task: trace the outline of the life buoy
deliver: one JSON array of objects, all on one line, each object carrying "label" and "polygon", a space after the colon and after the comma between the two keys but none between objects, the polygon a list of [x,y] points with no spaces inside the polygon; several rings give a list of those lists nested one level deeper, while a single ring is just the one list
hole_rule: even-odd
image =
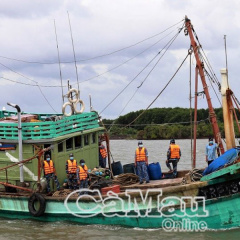
[{"label": "life buoy", "polygon": [[[67,95],[68,99],[70,103],[76,103],[78,101],[79,95],[78,90],[73,88],[74,89],[70,89]],[[75,98],[72,99],[72,93],[75,93]]]},{"label": "life buoy", "polygon": [[63,104],[62,109],[62,113],[66,116],[71,116],[72,114],[72,110],[70,113],[66,113],[65,110],[67,106],[68,106],[72,107],[72,103],[68,102],[67,102]]},{"label": "life buoy", "polygon": [[44,197],[40,194],[39,193],[35,193],[31,195],[28,201],[28,207],[29,211],[34,217],[38,217],[43,215],[45,211],[46,207],[46,201]]},{"label": "life buoy", "polygon": [[[79,99],[78,98],[77,102],[74,103],[74,109],[75,113],[79,114],[83,113],[83,112],[85,109],[85,105],[83,101]],[[80,112],[77,108],[77,104],[80,103],[81,107]]]}]

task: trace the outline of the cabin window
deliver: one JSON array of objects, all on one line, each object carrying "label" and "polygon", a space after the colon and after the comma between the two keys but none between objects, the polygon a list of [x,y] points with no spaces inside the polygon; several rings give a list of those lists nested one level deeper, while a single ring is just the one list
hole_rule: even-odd
[{"label": "cabin window", "polygon": [[63,142],[59,142],[61,143],[58,143],[58,152],[63,152]]},{"label": "cabin window", "polygon": [[89,145],[89,135],[84,135],[84,143],[85,147],[87,145]]},{"label": "cabin window", "polygon": [[92,144],[96,143],[96,133],[92,133]]},{"label": "cabin window", "polygon": [[11,150],[16,150],[16,145],[15,144],[1,143],[0,144],[0,151]]},{"label": "cabin window", "polygon": [[82,136],[76,136],[75,139],[75,149],[83,147],[82,146]]},{"label": "cabin window", "polygon": [[67,139],[66,142],[66,149],[68,150],[72,150],[73,148],[73,139],[71,138],[69,139]]}]

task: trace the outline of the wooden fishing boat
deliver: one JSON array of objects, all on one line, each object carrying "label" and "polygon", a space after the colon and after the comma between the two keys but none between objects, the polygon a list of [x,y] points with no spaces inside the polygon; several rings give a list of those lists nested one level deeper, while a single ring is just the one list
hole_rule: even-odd
[{"label": "wooden fishing boat", "polygon": [[[0,111],[0,140],[1,144],[0,153],[0,182],[2,186],[0,194],[0,217],[27,219],[36,219],[42,221],[70,221],[82,224],[112,224],[145,228],[162,228],[169,230],[176,228],[183,230],[191,230],[202,231],[207,229],[225,229],[240,226],[240,164],[236,158],[232,164],[205,176],[194,183],[191,178],[191,172],[179,170],[177,178],[153,181],[149,184],[134,184],[121,187],[121,193],[110,192],[102,195],[99,190],[89,190],[89,196],[78,196],[78,193],[70,192],[66,195],[61,195],[61,190],[48,197],[41,189],[41,163],[45,155],[50,154],[54,162],[60,183],[64,182],[66,175],[64,166],[70,152],[78,159],[84,158],[89,168],[98,167],[98,140],[104,129],[100,126],[98,114],[94,111],[87,113],[81,111],[77,114],[59,114],[55,115],[45,114],[23,114],[17,118],[15,112]],[[198,46],[194,38],[192,24],[186,16],[185,23],[185,34],[190,35],[191,45],[190,53],[194,53],[197,62],[196,74],[200,74],[208,104],[214,136],[222,154],[224,150],[214,111],[208,91],[204,75],[203,66],[198,54]],[[227,88],[227,99],[231,99],[232,92]],[[232,133],[230,133],[230,144],[228,148],[233,148]],[[21,128],[21,142],[19,140],[19,132]],[[21,118],[22,126],[18,126]],[[68,105],[74,104],[71,101]],[[70,90],[69,95],[74,90]]]}]

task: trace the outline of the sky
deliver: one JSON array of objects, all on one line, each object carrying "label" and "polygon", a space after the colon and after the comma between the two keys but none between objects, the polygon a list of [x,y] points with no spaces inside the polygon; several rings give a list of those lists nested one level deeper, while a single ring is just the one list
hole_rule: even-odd
[{"label": "sky", "polygon": [[[66,95],[68,91],[67,85],[69,80],[72,87],[80,90],[80,98],[85,104],[85,112],[90,111],[90,94],[93,109],[99,112],[103,118],[113,119],[130,112],[147,108],[160,92],[163,92],[150,107],[182,107],[189,108],[190,82],[190,65],[192,73],[192,81],[191,93],[194,94],[194,75],[195,59],[188,58],[167,87],[163,90],[187,55],[190,44],[189,36],[185,36],[184,29],[178,34],[183,25],[185,16],[190,19],[206,56],[218,80],[221,81],[220,69],[225,68],[226,64],[224,40],[226,34],[227,57],[230,87],[235,91],[236,97],[240,98],[239,93],[240,83],[238,77],[240,46],[240,2],[236,0],[184,0],[69,0],[37,0],[33,1],[27,0],[15,1],[0,0],[0,109],[15,110],[6,104],[10,102],[20,105],[21,111],[39,113],[61,113],[63,103],[62,92]],[[214,107],[221,107],[214,92],[214,87],[220,97],[215,83],[211,83],[207,80]],[[206,99],[203,95],[198,97],[198,108],[207,108]],[[198,92],[204,90],[199,79]],[[177,36],[170,46],[166,47],[173,37]],[[68,98],[64,97],[64,102],[68,102]]]}]

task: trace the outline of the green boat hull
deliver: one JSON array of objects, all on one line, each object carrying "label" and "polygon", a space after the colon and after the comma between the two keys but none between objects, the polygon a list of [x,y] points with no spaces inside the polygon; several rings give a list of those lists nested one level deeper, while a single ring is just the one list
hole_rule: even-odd
[{"label": "green boat hull", "polygon": [[[179,216],[182,214],[178,208],[174,210],[175,215],[170,217],[166,216],[159,216],[156,206],[156,203],[152,203],[151,213],[148,217],[144,216],[146,209],[142,208],[140,216],[137,216],[136,212],[132,209],[127,213],[132,217],[124,215],[126,213],[119,210],[114,211],[122,217],[116,216],[107,217],[105,211],[105,215],[100,213],[90,217],[83,217],[80,211],[76,211],[77,216],[75,216],[66,209],[63,200],[46,200],[46,209],[44,214],[39,217],[35,217],[30,214],[28,208],[28,197],[0,197],[0,217],[22,219],[31,219],[48,222],[63,221],[67,221],[82,224],[90,224],[117,225],[130,227],[149,228],[161,228],[166,226],[170,229],[175,227],[179,228],[179,224],[181,224],[181,229],[188,230],[194,230],[195,226],[194,224],[204,222],[208,229],[226,229],[238,227],[240,226],[240,194],[233,195],[216,199],[207,200],[205,203],[205,209],[208,213],[208,216],[199,217],[201,216]],[[203,206],[200,205],[198,209],[198,213],[203,213],[204,211]],[[70,208],[75,206],[75,201],[70,201]],[[86,208],[89,207],[89,203],[84,203]],[[191,212],[187,207],[186,213]],[[110,213],[114,215],[114,212]]]}]

